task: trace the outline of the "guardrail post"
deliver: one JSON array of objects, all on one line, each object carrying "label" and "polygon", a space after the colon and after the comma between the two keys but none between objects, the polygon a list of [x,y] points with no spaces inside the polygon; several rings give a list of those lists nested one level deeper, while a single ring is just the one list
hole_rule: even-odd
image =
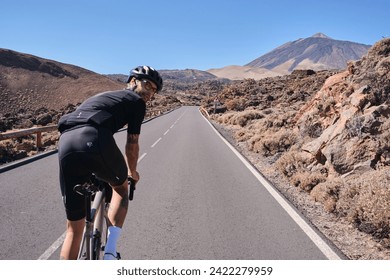
[{"label": "guardrail post", "polygon": [[37,132],[36,142],[37,150],[39,150],[42,146],[42,132]]}]

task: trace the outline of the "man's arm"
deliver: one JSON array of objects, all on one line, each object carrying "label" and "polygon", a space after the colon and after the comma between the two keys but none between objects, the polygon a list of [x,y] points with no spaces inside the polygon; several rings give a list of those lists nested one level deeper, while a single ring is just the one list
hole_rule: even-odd
[{"label": "man's arm", "polygon": [[127,134],[127,140],[125,148],[125,150],[128,166],[128,173],[134,180],[138,181],[139,179],[139,175],[137,171],[137,164],[139,153],[139,144],[138,142],[139,138],[139,134]]}]

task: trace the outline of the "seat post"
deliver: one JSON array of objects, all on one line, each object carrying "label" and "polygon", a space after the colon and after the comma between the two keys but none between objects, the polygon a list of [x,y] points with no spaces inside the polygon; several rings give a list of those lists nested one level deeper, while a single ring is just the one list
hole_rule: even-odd
[{"label": "seat post", "polygon": [[86,194],[84,197],[86,213],[86,221],[88,222],[92,222],[91,217],[91,194]]}]

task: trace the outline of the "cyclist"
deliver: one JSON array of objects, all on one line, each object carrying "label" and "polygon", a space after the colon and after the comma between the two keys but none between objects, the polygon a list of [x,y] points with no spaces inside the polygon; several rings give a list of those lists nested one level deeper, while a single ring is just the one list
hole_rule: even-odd
[{"label": "cyclist", "polygon": [[[139,66],[131,70],[127,81],[128,85],[126,89],[101,93],[87,99],[74,111],[61,117],[58,124],[58,128],[61,134],[58,146],[58,151],[60,171],[60,183],[67,220],[67,233],[61,251],[60,259],[76,259],[78,254],[85,222],[84,198],[72,190],[76,184],[81,184],[89,180],[92,172],[99,178],[109,183],[113,190],[108,216],[111,224],[108,229],[108,238],[105,250],[104,259],[119,259],[116,249],[116,244],[121,232],[128,209],[128,175],[136,181],[140,178],[137,169],[137,162],[139,154],[139,136],[146,109],[146,102],[152,99],[155,93],[162,89],[163,83],[161,76],[156,70],[148,66]],[[126,125],[127,123],[127,140],[125,148],[125,158],[114,141],[113,134]]]}]

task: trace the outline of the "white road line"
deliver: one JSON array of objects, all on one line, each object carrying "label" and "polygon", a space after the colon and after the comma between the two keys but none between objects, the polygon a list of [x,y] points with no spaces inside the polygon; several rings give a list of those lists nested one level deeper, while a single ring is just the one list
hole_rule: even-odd
[{"label": "white road line", "polygon": [[339,260],[341,259],[325,241],[315,232],[297,212],[294,208],[290,206],[286,200],[274,189],[254,167],[221,135],[207,119],[199,112],[216,133],[223,141],[236,155],[260,182],[274,198],[289,215],[315,244],[328,259],[333,260]]},{"label": "white road line", "polygon": [[147,154],[148,153],[143,153],[138,159],[137,163],[139,163]]},{"label": "white road line", "polygon": [[152,146],[151,144],[151,148],[154,148],[160,140],[162,140],[161,136]]},{"label": "white road line", "polygon": [[63,244],[65,238],[66,232],[64,232],[47,250],[37,259],[40,260],[48,260],[51,255]]},{"label": "white road line", "polygon": [[170,125],[170,129],[172,129],[174,127],[174,123],[171,127]]},{"label": "white road line", "polygon": [[169,132],[169,128],[164,134],[165,135]]}]

